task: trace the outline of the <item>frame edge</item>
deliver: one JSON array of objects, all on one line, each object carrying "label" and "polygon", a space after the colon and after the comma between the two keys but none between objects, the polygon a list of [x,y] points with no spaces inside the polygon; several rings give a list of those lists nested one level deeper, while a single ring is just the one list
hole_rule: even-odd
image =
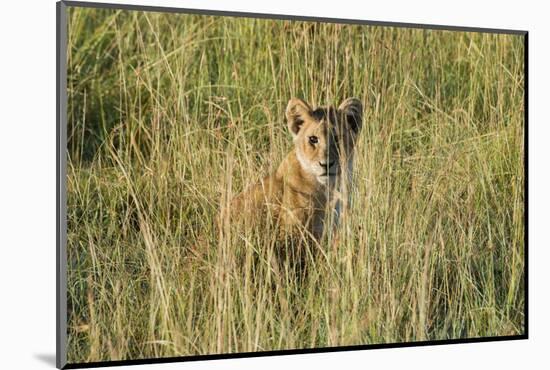
[{"label": "frame edge", "polygon": [[66,241],[67,224],[66,217],[66,158],[64,154],[66,149],[66,110],[67,105],[66,88],[66,60],[67,38],[67,6],[65,2],[59,0],[56,4],[56,142],[56,258],[56,367],[60,369],[65,367],[67,363],[67,278],[66,274],[67,268]]},{"label": "frame edge", "polygon": [[344,18],[337,18],[317,16],[309,16],[290,14],[260,13],[241,11],[220,10],[197,8],[190,8],[148,5],[137,5],[125,3],[94,2],[90,1],[84,2],[76,0],[61,0],[67,6],[76,7],[127,10],[132,10],[150,12],[158,12],[209,15],[214,16],[225,16],[249,18],[284,20],[322,22],[344,24],[412,28],[436,30],[470,32],[504,34],[522,35],[528,32],[526,30],[487,28],[472,26],[457,26],[437,24],[416,23],[412,23],[393,21],[384,21]]}]

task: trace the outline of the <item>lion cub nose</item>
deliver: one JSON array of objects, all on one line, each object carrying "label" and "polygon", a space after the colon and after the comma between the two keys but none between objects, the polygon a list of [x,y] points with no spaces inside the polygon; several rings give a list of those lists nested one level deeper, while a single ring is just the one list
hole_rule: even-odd
[{"label": "lion cub nose", "polygon": [[333,166],[335,162],[336,161],[333,161],[329,163],[325,163],[319,162],[320,166],[323,167],[329,168]]}]

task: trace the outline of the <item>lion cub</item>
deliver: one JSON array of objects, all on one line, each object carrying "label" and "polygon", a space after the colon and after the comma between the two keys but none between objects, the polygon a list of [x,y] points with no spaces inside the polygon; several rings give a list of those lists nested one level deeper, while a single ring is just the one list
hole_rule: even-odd
[{"label": "lion cub", "polygon": [[328,212],[333,212],[332,219],[337,222],[342,202],[346,201],[346,188],[350,181],[353,162],[353,155],[355,143],[362,125],[362,104],[357,98],[348,98],[336,109],[332,107],[319,107],[313,108],[302,99],[292,98],[285,109],[288,128],[293,137],[294,147],[282,162],[276,171],[241,193],[230,202],[230,213],[232,221],[236,218],[255,223],[266,223],[268,218],[278,226],[281,234],[310,237],[319,240],[323,234]]}]

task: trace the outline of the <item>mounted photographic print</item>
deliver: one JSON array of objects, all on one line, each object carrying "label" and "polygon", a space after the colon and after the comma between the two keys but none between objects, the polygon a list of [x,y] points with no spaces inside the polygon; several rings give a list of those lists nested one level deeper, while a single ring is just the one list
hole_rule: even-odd
[{"label": "mounted photographic print", "polygon": [[333,19],[104,4],[58,2],[58,301],[57,366],[67,368],[474,342],[527,338],[527,205],[526,180],[527,110],[527,32]]}]

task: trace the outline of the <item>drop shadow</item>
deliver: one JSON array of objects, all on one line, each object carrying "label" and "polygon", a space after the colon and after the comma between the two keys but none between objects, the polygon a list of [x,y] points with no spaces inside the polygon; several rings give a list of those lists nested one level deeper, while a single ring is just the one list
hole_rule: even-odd
[{"label": "drop shadow", "polygon": [[39,354],[34,354],[34,358],[35,358],[44,363],[50,366],[55,367],[56,367],[56,355],[51,353],[43,353]]}]

